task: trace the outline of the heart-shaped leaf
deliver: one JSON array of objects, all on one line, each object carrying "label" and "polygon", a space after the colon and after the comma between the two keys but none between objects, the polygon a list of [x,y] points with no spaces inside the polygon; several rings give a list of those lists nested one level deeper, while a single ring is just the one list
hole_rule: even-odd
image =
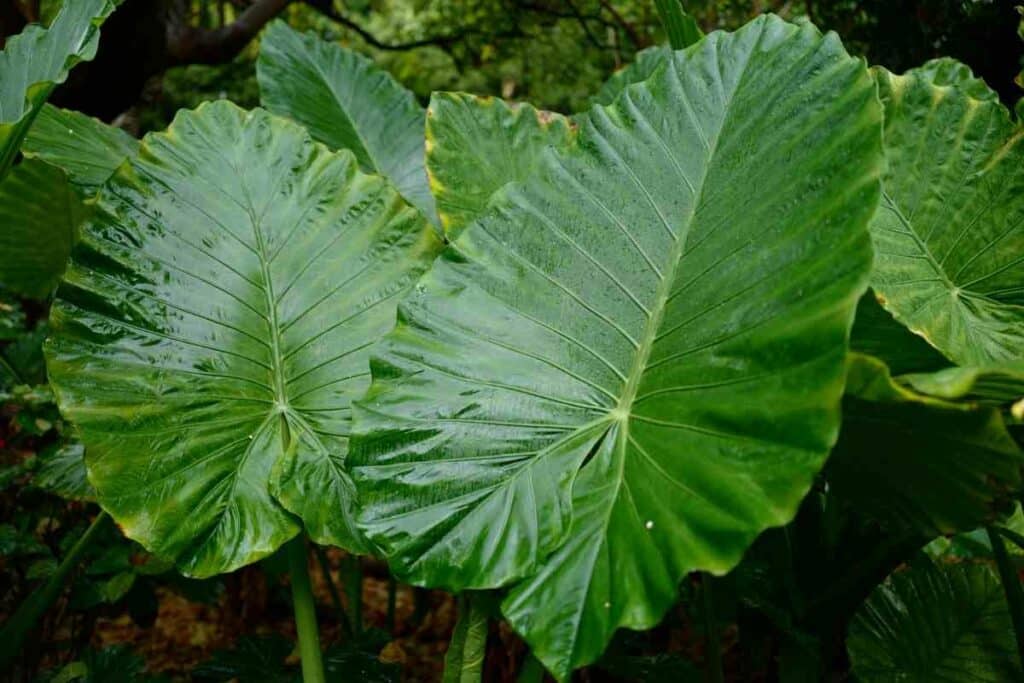
[{"label": "heart-shaped leaf", "polygon": [[526,183],[509,185],[488,211],[455,241],[399,308],[399,326],[376,348],[373,385],[357,407],[351,463],[363,507],[361,524],[405,580],[453,589],[498,587],[527,576],[506,598],[504,613],[547,667],[559,676],[597,657],[617,626],[651,627],[674,601],[680,577],[696,568],[726,573],[761,530],[790,520],[837,436],[847,340],[857,299],[864,292],[871,258],[866,225],[877,201],[882,162],[879,107],[864,63],[848,56],[836,38],[765,15],[734,34],[714,33],[666,63],[650,80],[627,88],[614,103],[581,117],[577,142],[564,151],[549,150]]},{"label": "heart-shaped leaf", "polygon": [[148,135],[133,163],[122,166],[100,193],[95,216],[86,224],[51,315],[52,337],[46,348],[49,372],[63,413],[78,425],[97,498],[128,535],[158,554],[175,558],[185,572],[199,577],[230,570],[269,554],[298,531],[297,515],[315,540],[363,551],[366,545],[353,526],[351,483],[342,468],[347,448],[350,400],[368,385],[367,347],[393,325],[395,303],[440,247],[425,219],[380,178],[361,174],[351,153],[333,153],[311,141],[302,127],[259,110],[248,112],[219,101],[178,115],[166,133]]},{"label": "heart-shaped leaf", "polygon": [[262,104],[272,112],[289,117],[306,126],[315,139],[336,150],[349,149],[354,153],[364,171],[383,175],[391,180],[406,200],[436,223],[437,215],[424,166],[424,111],[410,92],[368,58],[321,39],[312,33],[301,34],[281,21],[274,21],[262,36],[257,68]]},{"label": "heart-shaped leaf", "polygon": [[1024,211],[1024,130],[989,88],[953,60],[940,60],[898,76],[878,68],[876,75],[885,109],[885,140],[888,169],[884,178],[882,202],[871,227],[877,257],[872,285],[894,317],[960,365],[979,365],[1024,357]]},{"label": "heart-shaped leaf", "polygon": [[76,0],[65,4],[48,28],[34,24],[27,27],[22,33],[7,40],[4,50],[0,52],[0,179],[4,178],[16,156],[20,145],[34,118],[56,85],[63,82],[71,68],[80,62],[93,59],[98,45],[99,26],[114,9],[112,0]]},{"label": "heart-shaped leaf", "polygon": [[568,119],[558,114],[538,110],[527,104],[509,104],[494,98],[483,98],[461,93],[435,93],[431,100],[426,124],[427,169],[443,227],[449,239],[453,239],[485,210],[494,194],[508,183],[526,180],[540,161],[544,150],[550,147],[566,147],[574,136],[574,127]]}]

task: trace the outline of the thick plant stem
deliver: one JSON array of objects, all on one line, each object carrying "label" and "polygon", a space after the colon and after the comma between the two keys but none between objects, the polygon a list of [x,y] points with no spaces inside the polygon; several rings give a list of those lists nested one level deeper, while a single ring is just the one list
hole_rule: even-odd
[{"label": "thick plant stem", "polygon": [[352,631],[349,617],[340,598],[340,595],[331,575],[329,561],[322,547],[314,544],[314,550],[322,574],[329,591],[332,602],[338,615],[339,624],[344,637],[347,639],[352,636]]},{"label": "thick plant stem", "polygon": [[350,554],[343,561],[341,567],[342,574],[341,579],[348,601],[352,633],[358,636],[363,630],[362,607],[362,588],[363,578],[361,564],[358,555]]},{"label": "thick plant stem", "polygon": [[705,630],[705,665],[708,683],[724,683],[720,647],[720,638],[713,592],[713,577],[707,573],[701,573],[701,591],[703,599],[703,611]]},{"label": "thick plant stem", "polygon": [[96,517],[85,533],[74,545],[48,580],[31,594],[7,621],[0,632],[0,668],[8,668],[9,663],[20,651],[25,639],[45,612],[60,595],[68,579],[81,560],[83,555],[107,521],[108,517],[107,513],[101,511]]},{"label": "thick plant stem", "polygon": [[1009,557],[1002,538],[993,527],[986,527],[987,536],[990,541],[1005,593],[1016,638],[1017,647],[1021,665],[1024,666],[1024,594],[1018,574]]},{"label": "thick plant stem", "polygon": [[288,543],[288,555],[292,589],[293,602],[304,683],[326,683],[322,660],[315,606],[308,567],[305,537],[301,536]]},{"label": "thick plant stem", "polygon": [[442,683],[480,683],[485,656],[489,624],[487,614],[478,601],[470,592],[459,595],[458,604],[458,619],[454,629],[446,656]]}]

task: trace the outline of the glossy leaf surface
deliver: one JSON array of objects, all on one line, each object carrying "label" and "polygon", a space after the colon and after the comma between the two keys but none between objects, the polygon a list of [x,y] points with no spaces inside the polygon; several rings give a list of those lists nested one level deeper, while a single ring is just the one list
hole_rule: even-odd
[{"label": "glossy leaf surface", "polygon": [[301,34],[279,20],[267,28],[262,38],[257,70],[262,104],[272,112],[289,117],[306,126],[315,139],[334,149],[349,149],[354,153],[363,171],[381,174],[390,179],[407,201],[419,209],[432,221],[437,222],[434,200],[430,191],[424,166],[424,111],[410,92],[366,57],[324,40],[311,33]]},{"label": "glossy leaf surface", "polygon": [[453,243],[399,309],[399,326],[376,349],[373,385],[357,406],[351,464],[363,507],[361,524],[405,580],[455,589],[495,587],[526,577],[509,595],[503,611],[545,665],[559,677],[598,656],[617,627],[651,627],[675,599],[677,582],[692,569],[728,572],[761,529],[789,521],[837,435],[847,337],[857,299],[864,291],[871,258],[866,226],[878,195],[881,164],[880,117],[872,83],[862,63],[847,56],[836,38],[765,16],[734,34],[715,33],[606,107],[581,117],[577,142],[564,152],[550,151],[526,183],[510,185],[487,213]]},{"label": "glossy leaf surface", "polygon": [[86,194],[92,194],[108,179],[124,160],[136,155],[140,143],[124,131],[78,112],[58,108],[47,104],[42,109],[24,141],[22,151],[26,157],[38,158],[65,171],[73,184]]},{"label": "glossy leaf surface", "polygon": [[997,410],[968,403],[954,403],[922,395],[894,383],[884,365],[875,359],[853,353],[850,364],[840,437],[825,472],[836,495],[851,501],[858,510],[890,524],[933,535],[966,531],[999,517],[1011,505],[1011,494],[1021,488],[1024,455],[1008,432]]},{"label": "glossy leaf surface", "polygon": [[885,135],[888,164],[882,203],[871,225],[877,260],[872,285],[896,318],[960,365],[979,365],[1024,357],[1024,195],[1024,131],[994,94],[961,65],[944,59],[897,76],[879,68],[876,75],[885,108]]},{"label": "glossy leaf surface", "polygon": [[17,165],[0,184],[0,278],[0,284],[30,298],[45,299],[52,293],[65,269],[68,257],[75,241],[79,225],[85,214],[85,208],[62,170],[41,161],[29,159]]},{"label": "glossy leaf surface", "polygon": [[311,141],[302,127],[259,110],[248,113],[224,101],[180,113],[166,133],[148,135],[136,160],[121,167],[100,193],[96,215],[86,225],[51,316],[52,338],[47,347],[48,369],[63,413],[78,425],[98,499],[129,535],[157,553],[176,559],[186,573],[203,576],[231,570],[268,554],[298,531],[298,516],[315,540],[364,551],[363,537],[352,527],[352,485],[342,468],[349,432],[349,402],[368,385],[367,348],[393,325],[395,301],[429,261],[439,244],[425,220],[382,179],[361,174],[351,153],[333,153]]},{"label": "glossy leaf surface", "polygon": [[898,571],[875,590],[853,619],[847,640],[847,647],[856,679],[865,683],[931,683],[938,680],[956,683],[998,683],[1020,680],[1024,677],[1017,654],[1012,625],[999,579],[988,566],[981,564],[953,564],[935,565],[922,556],[907,570]]},{"label": "glossy leaf surface", "polygon": [[493,195],[508,183],[528,179],[549,147],[565,148],[573,138],[574,132],[569,120],[558,114],[538,110],[527,104],[509,104],[497,98],[483,98],[461,93],[435,93],[431,98],[426,128],[428,174],[443,227],[449,239],[454,239],[463,228],[483,213]]},{"label": "glossy leaf surface", "polygon": [[109,0],[77,0],[65,4],[48,29],[32,23],[19,35],[9,38],[0,54],[0,180],[5,176],[14,160],[20,145],[35,116],[56,85],[63,82],[74,64],[93,59],[98,45],[98,27],[114,8],[114,3]]}]

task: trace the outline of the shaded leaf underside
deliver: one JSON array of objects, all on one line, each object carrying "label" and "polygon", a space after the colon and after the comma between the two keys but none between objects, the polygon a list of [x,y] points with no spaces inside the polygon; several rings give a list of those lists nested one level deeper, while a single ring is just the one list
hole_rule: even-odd
[{"label": "shaded leaf underside", "polygon": [[911,529],[932,536],[970,530],[994,520],[1010,508],[1011,494],[1021,487],[1024,455],[1009,434],[997,410],[968,403],[954,403],[921,395],[894,382],[884,364],[872,358],[852,353],[844,403],[842,431],[826,467],[826,475],[836,495],[853,503],[860,511],[897,528]]}]

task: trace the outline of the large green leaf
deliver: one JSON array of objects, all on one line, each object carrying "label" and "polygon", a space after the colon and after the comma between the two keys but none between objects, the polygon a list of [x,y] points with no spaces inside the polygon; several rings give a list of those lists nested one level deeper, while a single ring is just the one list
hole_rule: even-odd
[{"label": "large green leaf", "polygon": [[424,111],[410,92],[366,57],[320,39],[313,33],[301,34],[279,20],[271,24],[263,35],[257,67],[262,104],[271,111],[291,118],[306,126],[314,138],[334,149],[350,149],[364,171],[382,174],[390,179],[409,203],[418,208],[432,221],[437,222],[434,200],[430,191],[424,166]]},{"label": "large green leaf", "polygon": [[847,647],[856,679],[865,683],[933,683],[940,680],[955,683],[1005,683],[1024,679],[1024,675],[1018,659],[1012,625],[999,579],[988,566],[980,564],[946,564],[937,566],[921,555],[908,570],[898,571],[876,589],[858,612],[850,625]]},{"label": "large green leaf", "polygon": [[349,433],[349,402],[368,385],[367,347],[393,325],[395,300],[428,264],[439,245],[426,221],[381,178],[361,174],[351,153],[333,153],[311,141],[302,127],[259,110],[247,113],[224,101],[179,114],[166,133],[148,135],[137,158],[121,167],[100,193],[95,217],[86,224],[51,316],[52,337],[46,348],[49,372],[63,413],[78,425],[98,499],[127,534],[158,554],[175,558],[186,573],[203,576],[233,569],[268,554],[298,531],[297,515],[315,540],[364,551],[364,541],[352,525],[352,484],[342,469]]},{"label": "large green leaf", "polygon": [[40,108],[57,84],[62,83],[74,64],[92,59],[98,46],[98,27],[114,8],[114,3],[109,0],[76,0],[65,4],[48,29],[34,24],[27,27],[22,33],[7,40],[5,48],[0,54],[0,180],[5,176],[14,160],[22,140]]},{"label": "large green leaf", "polygon": [[877,260],[872,284],[896,319],[924,338],[959,365],[983,365],[995,361],[1024,358],[1024,204],[1024,131],[994,94],[962,66],[945,59],[898,76],[879,68],[876,74],[885,109],[885,135],[888,170],[884,179],[882,204],[871,226]]},{"label": "large green leaf", "polygon": [[92,194],[109,178],[125,159],[132,157],[138,152],[139,142],[124,131],[78,112],[60,109],[47,104],[42,109],[24,141],[22,151],[26,157],[38,158],[64,170],[83,194]]},{"label": "large green leaf", "polygon": [[880,109],[864,64],[847,56],[837,38],[766,15],[734,34],[716,33],[671,60],[648,81],[626,89],[614,104],[581,117],[577,142],[565,150],[550,149],[527,182],[507,187],[485,215],[455,241],[399,308],[399,325],[376,349],[371,390],[357,405],[350,463],[363,506],[362,525],[404,580],[454,589],[496,587],[526,576],[505,601],[505,615],[557,676],[596,658],[617,626],[650,627],[675,600],[677,583],[690,570],[728,571],[761,529],[788,522],[837,436],[847,338],[856,302],[865,289],[870,253],[866,224],[877,201],[882,163]]},{"label": "large green leaf", "polygon": [[77,238],[78,227],[85,214],[85,208],[64,172],[58,168],[37,160],[29,159],[17,165],[0,185],[0,284],[30,298],[44,299],[52,293],[64,271],[72,247]]},{"label": "large green leaf", "polygon": [[827,466],[826,474],[835,494],[852,502],[860,511],[894,525],[933,535],[969,530],[994,519],[1010,508],[1013,493],[1021,489],[1024,455],[1011,437],[997,409],[966,403],[953,403],[918,394],[893,382],[886,367],[879,360],[851,353],[841,435]]},{"label": "large green leaf", "polygon": [[538,110],[527,104],[509,104],[499,99],[456,93],[435,93],[431,99],[426,125],[427,169],[443,227],[450,240],[456,237],[463,228],[483,213],[494,194],[508,183],[527,179],[541,160],[543,151],[549,147],[566,147],[573,138],[574,130],[568,119],[558,114]]}]

